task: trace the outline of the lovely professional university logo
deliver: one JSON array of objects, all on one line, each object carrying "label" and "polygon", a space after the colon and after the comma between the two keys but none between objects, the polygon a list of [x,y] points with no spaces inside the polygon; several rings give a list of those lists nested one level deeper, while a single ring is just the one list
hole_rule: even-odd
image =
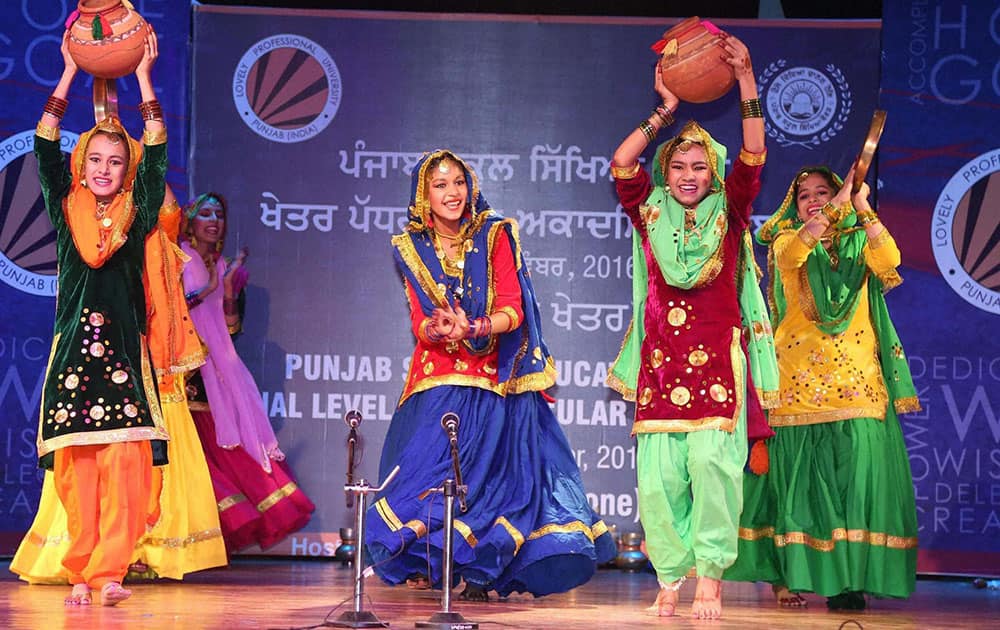
[{"label": "lovely professional university logo", "polygon": [[[33,153],[34,130],[26,130],[0,141],[0,280],[14,288],[33,295],[55,297],[57,285],[56,233],[46,212],[37,173],[37,162]],[[60,141],[63,152],[71,152],[79,140],[78,134],[63,130]]]},{"label": "lovely professional university logo", "polygon": [[1000,315],[1000,171],[1000,147],[984,153],[972,159],[955,172],[940,194],[935,205],[931,227],[932,247],[936,262],[943,277],[952,289],[965,301],[983,311]]},{"label": "lovely professional university logo", "polygon": [[341,101],[341,80],[339,70],[333,58],[317,43],[302,36],[291,34],[279,34],[262,39],[251,46],[239,61],[233,76],[232,90],[234,102],[241,118],[257,134],[271,141],[287,143],[301,142],[317,135],[334,119]]}]

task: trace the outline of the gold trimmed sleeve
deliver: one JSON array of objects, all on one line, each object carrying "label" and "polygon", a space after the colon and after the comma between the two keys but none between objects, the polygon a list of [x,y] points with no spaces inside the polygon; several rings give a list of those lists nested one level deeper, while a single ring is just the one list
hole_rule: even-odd
[{"label": "gold trimmed sleeve", "polygon": [[753,153],[748,151],[744,148],[741,148],[739,155],[739,160],[749,166],[760,166],[765,164],[767,155],[767,149],[760,153]]},{"label": "gold trimmed sleeve", "polygon": [[614,178],[618,180],[627,180],[635,178],[638,174],[641,167],[639,162],[637,160],[632,166],[620,167],[612,165],[611,168],[611,173]]},{"label": "gold trimmed sleeve", "polygon": [[166,143],[167,139],[167,133],[165,128],[156,131],[144,130],[143,137],[143,143],[148,146],[153,146]]},{"label": "gold trimmed sleeve", "polygon": [[36,127],[36,135],[44,139],[54,142],[58,142],[60,139],[60,128],[47,125],[40,121],[39,122]]}]

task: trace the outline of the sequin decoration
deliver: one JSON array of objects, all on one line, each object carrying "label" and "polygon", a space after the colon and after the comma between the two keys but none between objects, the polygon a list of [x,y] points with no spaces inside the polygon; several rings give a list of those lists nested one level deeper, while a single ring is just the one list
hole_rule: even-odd
[{"label": "sequin decoration", "polygon": [[709,396],[715,401],[720,403],[728,401],[728,393],[726,389],[723,385],[716,383],[709,388]]},{"label": "sequin decoration", "polygon": [[454,368],[456,371],[463,372],[467,370],[469,366],[466,362],[460,359],[457,359],[454,364]]},{"label": "sequin decoration", "polygon": [[70,390],[74,390],[79,386],[80,380],[79,376],[75,374],[70,374],[65,377],[64,383],[65,387]]},{"label": "sequin decoration", "polygon": [[687,313],[682,307],[674,307],[668,312],[667,319],[672,326],[680,326],[684,324],[687,318]]},{"label": "sequin decoration", "polygon": [[434,366],[433,362],[429,362],[424,365],[423,370],[424,374],[427,376],[431,375],[434,371]]},{"label": "sequin decoration", "polygon": [[651,352],[650,359],[650,364],[654,369],[658,369],[662,365],[664,361],[664,354],[662,350],[657,348]]},{"label": "sequin decoration", "polygon": [[641,393],[638,399],[639,404],[644,406],[649,404],[653,396],[652,388],[646,387]]},{"label": "sequin decoration", "polygon": [[691,394],[689,389],[683,386],[677,386],[670,393],[671,402],[675,405],[680,406],[686,405],[691,400]]},{"label": "sequin decoration", "polygon": [[130,403],[125,405],[123,410],[126,416],[130,418],[135,418],[139,412],[137,406]]},{"label": "sequin decoration", "polygon": [[60,409],[55,413],[54,418],[57,423],[64,423],[69,417],[69,412],[65,409]]},{"label": "sequin decoration", "polygon": [[101,326],[105,324],[105,319],[102,313],[98,312],[92,312],[89,317],[89,323],[93,326]]},{"label": "sequin decoration", "polygon": [[116,384],[121,384],[125,383],[128,379],[128,373],[122,369],[118,369],[111,373],[111,380]]},{"label": "sequin decoration", "polygon": [[93,405],[89,411],[89,415],[92,419],[97,420],[101,420],[105,415],[105,410],[103,406],[99,405]]},{"label": "sequin decoration", "polygon": [[105,348],[103,344],[99,342],[94,342],[89,345],[88,350],[90,355],[96,358],[102,357],[105,353]]},{"label": "sequin decoration", "polygon": [[688,359],[689,363],[693,366],[697,367],[705,365],[708,362],[709,358],[708,354],[703,350],[694,350],[689,354]]}]

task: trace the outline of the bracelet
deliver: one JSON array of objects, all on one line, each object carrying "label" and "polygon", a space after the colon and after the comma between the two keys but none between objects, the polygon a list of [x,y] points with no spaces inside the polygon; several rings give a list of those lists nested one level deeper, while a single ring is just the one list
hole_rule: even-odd
[{"label": "bracelet", "polygon": [[741,147],[739,154],[739,160],[749,166],[759,166],[765,164],[767,155],[767,151],[766,149],[762,152],[758,154],[752,153]]},{"label": "bracelet", "polygon": [[873,210],[867,210],[856,213],[858,220],[862,227],[866,227],[875,223],[879,221],[879,218]]},{"label": "bracelet", "polygon": [[828,221],[831,226],[839,222],[840,218],[840,209],[831,202],[827,202],[821,209],[821,213]]},{"label": "bracelet", "polygon": [[143,120],[154,120],[163,121],[163,114],[161,106],[157,98],[149,101],[144,101],[140,103],[138,108]]},{"label": "bracelet", "polygon": [[492,334],[492,319],[488,316],[483,316],[475,319],[471,322],[466,338],[486,337]]},{"label": "bracelet", "polygon": [[672,125],[675,121],[671,111],[666,105],[660,105],[654,109],[652,113],[660,119],[661,123],[661,128]]},{"label": "bracelet", "polygon": [[610,168],[612,176],[616,179],[633,179],[638,173],[641,167],[638,161],[631,166],[621,167],[612,165]]},{"label": "bracelet", "polygon": [[224,314],[228,316],[233,315],[238,315],[237,299],[233,298],[223,298],[223,310]]},{"label": "bracelet", "polygon": [[438,331],[436,327],[432,327],[428,326],[424,331],[428,341],[433,344],[438,343],[445,338],[444,334]]},{"label": "bracelet", "polygon": [[199,290],[197,291],[193,291],[186,294],[185,298],[188,308],[191,309],[197,306],[202,303],[203,299],[199,295],[201,291]]},{"label": "bracelet", "polygon": [[638,128],[643,134],[650,142],[654,140],[657,134],[657,130],[649,123],[649,121],[644,119],[639,123]]},{"label": "bracelet", "polygon": [[43,109],[44,112],[49,114],[58,119],[62,119],[65,115],[68,104],[67,100],[52,95],[48,97],[48,99]]},{"label": "bracelet", "polygon": [[753,98],[741,102],[741,115],[743,119],[754,118],[763,118],[763,112],[760,100],[759,98]]}]

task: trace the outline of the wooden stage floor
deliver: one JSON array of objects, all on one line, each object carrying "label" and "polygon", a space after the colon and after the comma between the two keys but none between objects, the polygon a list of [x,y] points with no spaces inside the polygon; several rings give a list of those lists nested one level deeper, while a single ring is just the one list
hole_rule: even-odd
[{"label": "wooden stage floor", "polygon": [[[237,558],[230,567],[193,574],[183,582],[163,581],[133,584],[134,597],[114,608],[64,606],[61,602],[69,587],[27,586],[8,571],[8,561],[0,561],[0,627],[50,630],[91,629],[111,630],[287,628],[315,627],[351,608],[353,571],[331,561]],[[570,593],[535,599],[525,595],[479,605],[457,601],[457,591],[453,608],[485,630],[515,628],[546,630],[650,628],[777,629],[867,629],[1000,628],[1000,590],[974,589],[969,580],[918,580],[916,593],[907,601],[872,600],[868,610],[859,613],[827,612],[823,598],[808,596],[810,607],[804,610],[778,610],[766,584],[725,583],[723,620],[699,621],[687,617],[655,618],[641,612],[656,596],[656,584],[652,573],[632,574],[602,569],[592,581]],[[375,577],[365,582],[366,606],[394,628],[410,628],[440,609],[440,592],[383,586]],[[692,579],[681,590],[681,613],[687,613],[694,590]]]}]

